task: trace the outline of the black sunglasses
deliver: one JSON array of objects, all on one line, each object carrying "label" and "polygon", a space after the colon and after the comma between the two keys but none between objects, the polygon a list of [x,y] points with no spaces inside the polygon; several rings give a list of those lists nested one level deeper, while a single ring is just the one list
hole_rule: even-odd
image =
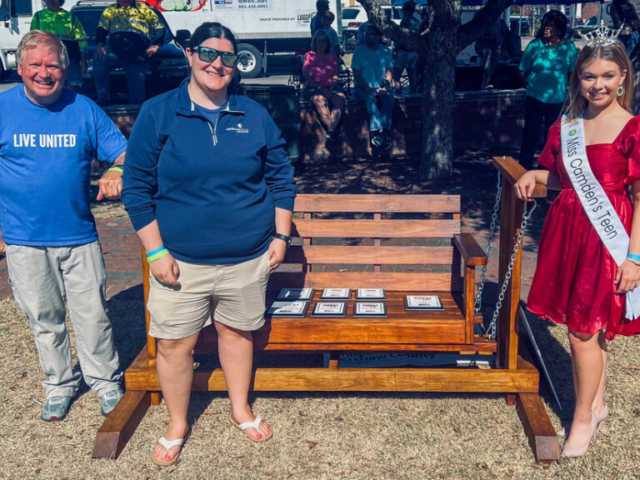
[{"label": "black sunglasses", "polygon": [[195,46],[197,47],[192,48],[192,51],[197,53],[200,60],[207,63],[212,63],[220,56],[223,65],[227,67],[235,67],[238,61],[239,56],[237,54],[228,52],[223,52],[216,50],[212,48],[200,46]]}]

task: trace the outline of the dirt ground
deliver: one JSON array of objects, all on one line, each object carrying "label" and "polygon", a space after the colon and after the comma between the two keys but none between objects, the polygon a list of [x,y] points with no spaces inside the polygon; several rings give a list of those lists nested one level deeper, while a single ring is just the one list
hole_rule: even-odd
[{"label": "dirt ground", "polygon": [[[229,403],[224,393],[194,393],[189,414],[194,429],[177,466],[161,469],[152,463],[149,456],[159,436],[163,434],[169,417],[164,404],[151,408],[118,460],[92,460],[91,455],[95,434],[103,421],[98,398],[84,387],[65,421],[48,425],[39,419],[43,377],[28,322],[12,298],[0,301],[0,350],[5,355],[0,378],[0,404],[5,405],[0,421],[0,450],[3,461],[0,479],[302,479],[625,479],[640,478],[640,344],[637,338],[618,338],[610,344],[607,401],[613,414],[587,457],[544,467],[535,464],[515,408],[507,406],[503,396],[485,395],[357,393],[258,393],[252,397],[254,411],[269,421],[275,437],[264,444],[252,444],[228,423]],[[481,242],[487,235],[495,192],[496,174],[489,161],[492,151],[459,152],[453,178],[445,182],[418,182],[416,158],[385,160],[358,159],[296,165],[300,193],[446,193],[462,195],[465,228],[476,233]],[[529,318],[562,403],[561,412],[543,381],[542,394],[556,429],[570,418],[573,406],[571,369],[565,328]],[[123,367],[127,366],[144,343],[143,301],[115,295],[108,303]],[[525,249],[523,282],[526,289],[534,268],[536,247],[548,201],[544,201],[535,215]],[[496,294],[494,256],[483,310],[489,313]],[[123,215],[120,204],[95,205],[96,216]],[[321,363],[322,358],[309,358],[305,361]]]}]

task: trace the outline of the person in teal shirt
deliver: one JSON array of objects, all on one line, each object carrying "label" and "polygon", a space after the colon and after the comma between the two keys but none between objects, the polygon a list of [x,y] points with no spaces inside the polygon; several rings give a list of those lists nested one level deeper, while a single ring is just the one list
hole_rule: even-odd
[{"label": "person in teal shirt", "polygon": [[566,16],[558,10],[551,10],[544,15],[537,37],[528,46],[523,55],[519,69],[527,83],[525,106],[525,123],[519,161],[525,168],[529,169],[533,168],[534,155],[541,130],[544,129],[545,136],[551,126],[559,117],[567,95],[568,75],[573,72],[578,52],[572,41],[566,38],[567,23]]},{"label": "person in teal shirt", "polygon": [[394,66],[392,51],[387,47],[380,45],[381,32],[374,24],[368,24],[366,31],[366,44],[356,48],[353,55],[351,65],[356,86],[354,90],[355,96],[364,102],[368,112],[370,135],[371,148],[387,150],[391,148],[390,136],[394,99],[391,87],[392,77],[392,70]]}]

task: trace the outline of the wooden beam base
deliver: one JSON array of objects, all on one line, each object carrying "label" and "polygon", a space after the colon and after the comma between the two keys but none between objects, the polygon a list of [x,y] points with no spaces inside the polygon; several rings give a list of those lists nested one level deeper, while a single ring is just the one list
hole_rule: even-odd
[{"label": "wooden beam base", "polygon": [[117,459],[122,451],[124,447],[145,415],[150,405],[150,393],[145,391],[127,391],[113,411],[111,412],[102,425],[96,436],[92,458],[102,458]]},{"label": "wooden beam base", "polygon": [[552,425],[540,396],[536,393],[517,393],[516,405],[517,411],[526,433],[537,463],[552,463],[560,460],[560,450],[557,435]]},{"label": "wooden beam base", "polygon": [[[491,393],[513,393],[518,392],[537,393],[539,378],[537,370],[524,367],[516,370],[485,370],[454,368],[344,368],[259,368],[253,372],[252,389],[256,391],[347,391],[430,392]],[[130,367],[125,374],[125,382],[128,391],[160,391],[159,381],[155,368],[135,369]],[[192,390],[197,391],[223,391],[227,389],[222,369],[209,370],[195,369]]]}]

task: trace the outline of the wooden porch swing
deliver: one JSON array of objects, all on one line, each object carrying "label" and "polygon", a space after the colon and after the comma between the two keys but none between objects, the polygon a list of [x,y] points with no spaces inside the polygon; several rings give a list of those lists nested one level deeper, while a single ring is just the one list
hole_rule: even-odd
[{"label": "wooden porch swing", "polygon": [[[460,234],[460,197],[448,195],[328,195],[298,195],[296,202],[292,237],[300,237],[299,244],[289,249],[284,263],[296,265],[298,271],[274,272],[269,283],[268,301],[283,287],[312,287],[317,291],[305,318],[267,318],[265,326],[254,334],[255,352],[282,353],[330,353],[329,368],[255,368],[252,388],[257,391],[385,391],[493,393],[506,395],[508,404],[515,405],[537,462],[549,463],[558,460],[560,452],[556,435],[539,395],[539,373],[519,344],[518,311],[521,287],[521,250],[517,254],[497,325],[496,340],[476,333],[476,324],[483,322],[474,311],[475,287],[475,267],[486,265],[487,256],[470,234]],[[147,344],[125,373],[126,394],[96,434],[93,458],[117,458],[149,407],[161,402],[160,387],[155,367],[156,341],[147,336]],[[490,369],[460,368],[340,368],[340,353],[409,353],[442,352],[485,355],[495,361]],[[325,287],[358,288],[384,288],[387,293],[388,318],[354,318],[351,300],[346,318],[310,318],[310,312]],[[497,158],[492,161],[502,176],[500,229],[499,285],[505,278],[515,239],[519,233],[524,204],[514,196],[513,185],[525,170],[511,158]],[[193,391],[225,391],[226,387],[221,369],[197,367],[194,372]],[[444,312],[407,312],[404,307],[404,295],[427,293],[441,296]],[[217,354],[215,330],[211,327],[202,331],[195,354]],[[143,251],[143,270],[145,302],[149,291],[149,271]],[[546,197],[546,188],[538,184],[533,197]],[[146,310],[147,332],[149,327],[149,314]]]}]

